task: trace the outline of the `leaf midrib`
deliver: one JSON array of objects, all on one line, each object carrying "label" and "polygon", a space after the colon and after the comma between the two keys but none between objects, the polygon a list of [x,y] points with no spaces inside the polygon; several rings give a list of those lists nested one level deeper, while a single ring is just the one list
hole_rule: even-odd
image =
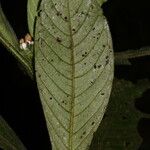
[{"label": "leaf midrib", "polygon": [[72,65],[71,77],[72,81],[71,86],[71,92],[70,107],[70,115],[69,130],[69,137],[68,141],[69,149],[72,150],[73,148],[73,141],[72,136],[73,138],[73,130],[74,126],[73,128],[74,122],[74,107],[75,91],[75,65],[74,61],[75,63],[74,56],[74,43],[73,38],[72,27],[70,13],[70,5],[69,0],[67,1],[68,17],[69,28],[70,36],[70,43],[71,57],[70,62]]}]

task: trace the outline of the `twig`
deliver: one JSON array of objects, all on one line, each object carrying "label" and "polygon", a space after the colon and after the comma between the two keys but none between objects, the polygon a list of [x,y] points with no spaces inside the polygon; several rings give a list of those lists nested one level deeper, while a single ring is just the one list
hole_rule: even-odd
[{"label": "twig", "polygon": [[122,52],[115,52],[115,64],[118,65],[118,64],[121,65],[119,64],[126,65],[131,65],[130,61],[129,60],[129,59],[141,57],[146,56],[150,56],[150,47],[143,47],[137,50],[129,50]]}]

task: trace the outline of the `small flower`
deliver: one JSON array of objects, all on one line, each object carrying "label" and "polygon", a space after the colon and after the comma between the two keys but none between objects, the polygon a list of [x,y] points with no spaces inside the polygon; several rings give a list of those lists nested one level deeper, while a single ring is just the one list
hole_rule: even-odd
[{"label": "small flower", "polygon": [[26,50],[28,47],[29,46],[34,44],[34,41],[33,41],[31,36],[28,32],[25,37],[26,38],[21,38],[19,42],[20,44],[20,48]]},{"label": "small flower", "polygon": [[27,45],[24,40],[23,37],[22,40],[21,38],[19,42],[20,44],[20,48],[26,50],[27,49]]},{"label": "small flower", "polygon": [[25,37],[25,43],[30,44],[28,45],[33,45],[34,43],[30,34],[28,32]]}]

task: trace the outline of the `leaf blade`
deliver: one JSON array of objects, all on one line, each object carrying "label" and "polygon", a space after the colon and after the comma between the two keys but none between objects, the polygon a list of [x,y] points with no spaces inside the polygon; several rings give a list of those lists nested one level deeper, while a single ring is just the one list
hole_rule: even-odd
[{"label": "leaf blade", "polygon": [[1,7],[1,3],[0,5],[0,23],[1,21],[0,28],[0,37],[3,42],[4,42],[4,46],[5,45],[9,48],[14,49],[12,50],[17,49],[19,48],[17,38],[13,30],[6,19]]},{"label": "leaf blade", "polygon": [[123,149],[134,150],[139,149],[140,146],[142,142],[142,138],[139,133],[137,129],[137,127],[141,118],[149,118],[150,116],[139,111],[135,106],[135,100],[142,97],[145,91],[146,92],[149,88],[150,90],[150,81],[147,79],[141,79],[136,82],[138,83],[133,83],[130,81],[122,79],[117,79],[117,77],[114,81],[113,87],[110,99],[105,116],[102,121],[97,131],[94,136],[90,149],[91,150],[97,150],[101,149],[118,150]]},{"label": "leaf blade", "polygon": [[23,69],[28,73],[31,78],[33,78],[32,57],[32,52],[30,51],[24,51],[20,49],[19,44],[19,43],[15,34],[11,26],[7,20],[4,14],[0,3],[0,42],[5,45],[9,52],[12,53],[12,54],[19,62],[22,66]]},{"label": "leaf blade", "polygon": [[35,25],[34,27],[35,21],[35,19],[37,15],[37,11],[38,5],[40,1],[41,0],[28,0],[27,9],[28,24],[28,27],[31,35],[33,36],[34,34],[34,29]]},{"label": "leaf blade", "polygon": [[93,134],[97,128],[101,120],[108,102],[113,78],[113,59],[112,46],[109,29],[105,18],[100,7],[96,1],[84,1],[78,0],[78,2],[66,0],[61,3],[56,1],[54,5],[52,1],[43,0],[40,8],[41,12],[37,22],[36,30],[35,57],[35,63],[37,82],[41,99],[47,122],[47,126],[52,140],[53,149],[67,149],[71,150],[80,149],[86,149],[91,142]]},{"label": "leaf blade", "polygon": [[16,135],[15,133],[6,122],[2,117],[1,115],[0,118],[0,147],[4,149],[5,150],[11,150],[9,149],[14,150],[26,150],[26,149],[20,140]]}]

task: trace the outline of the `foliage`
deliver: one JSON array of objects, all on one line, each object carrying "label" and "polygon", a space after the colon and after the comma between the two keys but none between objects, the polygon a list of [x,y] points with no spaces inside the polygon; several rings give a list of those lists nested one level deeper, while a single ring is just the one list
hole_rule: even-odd
[{"label": "foliage", "polygon": [[0,117],[0,147],[4,149],[5,150],[26,150],[26,149],[20,140],[16,135],[14,131],[13,131],[2,117],[1,115]]},{"label": "foliage", "polygon": [[139,99],[147,89],[150,89],[150,81],[147,79],[140,80],[135,84],[134,84],[130,81],[125,80],[121,79],[115,79],[114,82],[112,92],[108,106],[105,116],[102,121],[99,128],[98,129],[94,136],[93,142],[92,142],[90,150],[100,150],[98,149],[107,150],[126,150],[124,149],[133,150],[137,150],[141,144],[142,140],[137,130],[137,125],[141,117],[146,117],[148,116],[138,111],[135,107],[135,101],[138,97]]},{"label": "foliage", "polygon": [[[142,115],[140,112],[136,112],[134,105],[134,100],[140,97],[144,91],[150,88],[150,84],[148,80],[142,80],[135,84],[128,81],[115,79],[109,105],[103,121],[103,116],[108,102],[111,90],[114,70],[114,61],[111,38],[109,28],[101,7],[105,0],[80,0],[74,1],[68,0],[60,1],[42,0],[28,0],[28,25],[30,33],[35,38],[35,45],[25,50],[20,49],[18,40],[12,28],[6,18],[0,6],[0,40],[15,57],[25,72],[33,79],[36,73],[36,80],[41,100],[47,123],[47,127],[51,138],[53,149],[73,150],[78,149],[87,149],[90,147],[91,150],[102,149],[106,150],[121,149],[137,149],[141,140],[136,130],[136,126],[137,122]],[[1,116],[0,119],[0,145],[4,150],[15,149],[24,150],[25,148],[12,129],[11,129]],[[148,48],[143,51],[137,52],[127,51],[124,53],[118,53],[115,55],[116,63],[131,65],[128,59],[148,55],[150,54]],[[96,130],[91,147],[89,146]],[[129,131],[133,134],[128,135]],[[102,122],[99,128],[98,127],[102,120]]]}]

